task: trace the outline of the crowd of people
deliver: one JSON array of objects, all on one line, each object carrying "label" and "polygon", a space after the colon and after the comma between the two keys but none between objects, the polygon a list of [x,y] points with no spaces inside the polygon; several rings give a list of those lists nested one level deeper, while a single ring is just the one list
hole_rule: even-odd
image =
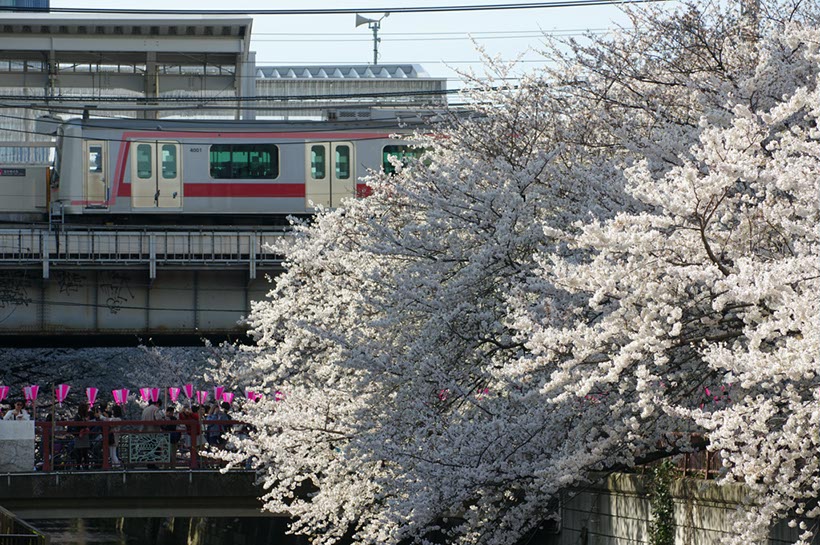
[{"label": "crowd of people", "polygon": [[[141,424],[124,427],[116,426],[104,426],[98,423],[138,419],[128,419],[121,405],[91,405],[83,401],[77,405],[75,412],[69,412],[55,419],[68,424],[55,430],[54,456],[61,459],[60,465],[80,469],[99,468],[103,459],[102,450],[107,442],[109,464],[114,468],[122,467],[121,450],[123,436],[168,436],[167,445],[157,452],[157,457],[167,460],[171,468],[175,468],[179,457],[188,457],[193,447],[198,452],[207,449],[225,449],[226,441],[224,434],[231,428],[230,417],[231,405],[226,402],[210,405],[195,405],[185,406],[170,404],[163,409],[161,401],[151,401],[142,410],[139,419]],[[31,420],[31,415],[24,401],[16,401],[12,407],[0,406],[0,419],[4,421],[17,420]],[[149,469],[157,469],[157,464],[148,463],[144,465]],[[107,441],[103,440],[103,433],[107,433]],[[55,416],[49,415],[48,420]]]}]

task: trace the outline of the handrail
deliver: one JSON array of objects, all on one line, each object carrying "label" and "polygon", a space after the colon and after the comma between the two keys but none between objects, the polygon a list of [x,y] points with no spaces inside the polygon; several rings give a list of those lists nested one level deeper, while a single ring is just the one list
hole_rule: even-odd
[{"label": "handrail", "polygon": [[50,538],[37,529],[16,516],[15,514],[1,507],[0,508],[0,543],[12,545],[48,545],[50,542]]}]

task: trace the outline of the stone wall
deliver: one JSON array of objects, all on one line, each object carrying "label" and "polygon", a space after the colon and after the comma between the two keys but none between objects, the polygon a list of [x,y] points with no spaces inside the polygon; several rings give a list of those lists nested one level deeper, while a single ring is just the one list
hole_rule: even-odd
[{"label": "stone wall", "polygon": [[[648,495],[649,476],[628,474],[615,474],[604,478],[598,483],[585,488],[568,491],[563,495],[561,532],[550,540],[550,545],[636,545],[649,543],[648,530],[651,513]],[[675,545],[716,545],[732,531],[732,520],[738,505],[742,502],[744,493],[742,485],[716,486],[713,481],[697,479],[679,479],[670,487],[674,497],[676,532]],[[792,543],[797,539],[797,531],[789,529],[785,524],[779,524],[770,534],[769,545]]]},{"label": "stone wall", "polygon": [[8,421],[0,420],[0,473],[30,472],[34,470],[35,438],[34,421]]}]

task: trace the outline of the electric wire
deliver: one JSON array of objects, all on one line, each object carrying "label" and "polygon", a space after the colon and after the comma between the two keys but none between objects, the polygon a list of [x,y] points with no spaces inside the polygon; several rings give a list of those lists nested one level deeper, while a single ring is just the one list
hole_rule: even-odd
[{"label": "electric wire", "polygon": [[[237,16],[248,15],[324,15],[398,13],[427,13],[495,11],[547,9],[574,7],[588,7],[666,2],[675,0],[559,0],[548,2],[537,2],[428,6],[380,7],[333,8],[301,9],[218,9],[212,10],[192,9],[154,9],[124,8],[50,7],[50,13],[120,14],[141,15],[233,15]],[[12,11],[26,11],[22,8],[11,8]]]}]

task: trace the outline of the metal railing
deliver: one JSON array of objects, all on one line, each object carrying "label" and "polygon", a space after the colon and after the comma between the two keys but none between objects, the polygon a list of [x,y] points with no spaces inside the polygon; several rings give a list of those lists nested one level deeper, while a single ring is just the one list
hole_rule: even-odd
[{"label": "metal railing", "polygon": [[50,541],[49,537],[17,517],[12,513],[0,507],[0,545],[48,545]]},{"label": "metal railing", "polygon": [[221,435],[230,430],[242,432],[244,424],[231,420],[200,421],[196,420],[172,420],[152,421],[130,420],[126,421],[39,421],[35,423],[35,467],[42,472],[63,471],[152,469],[188,469],[219,468],[223,465],[218,459],[201,457],[202,450],[227,448]]},{"label": "metal railing", "polygon": [[281,264],[282,257],[270,251],[268,247],[288,234],[284,231],[232,231],[210,230],[182,231],[138,231],[97,229],[81,230],[51,230],[33,228],[0,230],[0,265],[41,266],[47,279],[50,267],[85,265],[121,266],[126,267],[141,265],[149,267],[153,279],[157,266],[241,266],[249,268],[254,279],[257,266],[276,266]]}]

